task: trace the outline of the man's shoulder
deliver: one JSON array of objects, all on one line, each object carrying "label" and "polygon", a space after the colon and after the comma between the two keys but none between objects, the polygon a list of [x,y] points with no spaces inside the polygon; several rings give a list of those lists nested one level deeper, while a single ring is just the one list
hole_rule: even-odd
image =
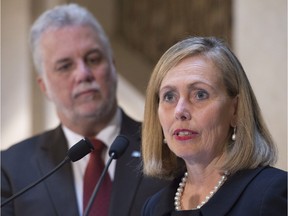
[{"label": "man's shoulder", "polygon": [[125,125],[140,126],[141,126],[141,122],[134,119],[122,110],[121,109],[122,117],[122,126]]},{"label": "man's shoulder", "polygon": [[32,152],[38,148],[39,148],[40,143],[43,143],[44,141],[48,142],[53,140],[53,137],[58,136],[62,133],[63,133],[61,128],[57,126],[57,128],[45,131],[41,133],[32,136],[18,142],[12,145],[7,149],[1,151],[1,156],[3,161],[6,157],[21,157],[21,155],[30,154],[34,153]]}]

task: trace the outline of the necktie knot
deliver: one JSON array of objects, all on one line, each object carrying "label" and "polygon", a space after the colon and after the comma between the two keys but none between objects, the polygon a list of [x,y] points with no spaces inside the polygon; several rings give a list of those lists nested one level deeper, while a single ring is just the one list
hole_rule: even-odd
[{"label": "necktie knot", "polygon": [[93,138],[94,139],[89,139],[92,144],[94,148],[94,151],[102,152],[104,150],[105,146],[105,144],[101,141],[97,139]]}]

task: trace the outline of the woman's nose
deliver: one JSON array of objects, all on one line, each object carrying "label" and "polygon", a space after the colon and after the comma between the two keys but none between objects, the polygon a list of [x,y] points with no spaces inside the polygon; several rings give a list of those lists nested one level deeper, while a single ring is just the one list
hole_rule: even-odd
[{"label": "woman's nose", "polygon": [[190,120],[191,118],[190,109],[189,111],[188,103],[183,100],[179,100],[175,109],[175,118],[178,120],[184,121],[186,120]]}]

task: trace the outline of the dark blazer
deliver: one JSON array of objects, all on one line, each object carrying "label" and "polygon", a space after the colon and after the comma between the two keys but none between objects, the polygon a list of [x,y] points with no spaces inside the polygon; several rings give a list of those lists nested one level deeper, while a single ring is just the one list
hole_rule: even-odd
[{"label": "dark blazer", "polygon": [[287,216],[287,172],[274,168],[268,166],[255,169],[240,171],[229,177],[219,190],[214,195],[200,210],[180,211],[176,212],[174,209],[174,199],[175,193],[181,179],[181,177],[176,179],[168,186],[150,198],[146,203],[143,209],[143,216],[179,216],[183,215],[188,216],[240,216]]},{"label": "dark blazer", "polygon": [[[60,126],[55,129],[33,137],[14,145],[7,150],[1,152],[1,202],[12,195],[39,179],[59,164],[65,157],[68,149],[67,142],[61,127]],[[142,207],[147,198],[163,187],[165,183],[151,179],[144,178],[139,170],[140,158],[130,156],[135,151],[140,152],[140,123],[133,120],[123,113],[122,120],[121,134],[127,136],[130,141],[128,148],[122,156],[117,162],[113,184],[112,194],[110,208],[110,216],[135,216],[139,215]],[[79,216],[71,164],[69,163],[41,183],[2,208],[1,212],[3,216],[9,215],[22,216],[52,216],[56,215],[63,216]]]}]

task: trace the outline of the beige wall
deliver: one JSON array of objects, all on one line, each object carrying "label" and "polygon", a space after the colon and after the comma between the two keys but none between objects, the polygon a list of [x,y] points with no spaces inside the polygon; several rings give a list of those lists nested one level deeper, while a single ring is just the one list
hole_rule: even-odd
[{"label": "beige wall", "polygon": [[265,119],[274,139],[278,146],[280,157],[277,165],[287,170],[287,0],[236,0],[234,3],[234,29],[233,34],[235,52],[241,61],[253,88],[263,113]]},{"label": "beige wall", "polygon": [[28,1],[22,0],[5,0],[1,2],[1,80],[1,147],[6,147],[15,141],[23,138],[30,134],[31,134],[31,117],[32,119],[31,110],[31,82],[33,82],[29,69],[29,61],[27,45],[27,26],[29,22],[28,17]]},{"label": "beige wall", "polygon": [[[285,0],[234,0],[234,23],[233,27],[234,31],[233,39],[234,49],[246,71],[257,96],[266,120],[280,151],[280,159],[277,166],[287,170],[287,68],[287,4]],[[30,0],[3,0],[1,7],[1,23],[2,27],[1,36],[2,41],[1,54],[1,143],[2,149],[35,133],[56,126],[58,122],[51,104],[42,98],[35,86],[33,71],[27,45],[27,32],[30,25],[31,7]],[[119,72],[127,70],[133,70],[146,73],[152,70],[152,66],[147,64],[119,42],[113,38],[113,28],[114,22],[110,19],[114,12],[113,0],[106,1],[94,0],[93,4],[98,6],[94,8],[98,18],[102,22],[112,41],[115,52],[116,61]],[[143,113],[143,96],[133,86],[120,76],[118,95],[119,101],[126,111],[134,117],[141,120]],[[50,7],[64,1],[58,0],[38,0],[37,4],[42,1],[42,7]],[[35,122],[41,122],[35,128]],[[88,4],[87,1],[80,1]]]}]

